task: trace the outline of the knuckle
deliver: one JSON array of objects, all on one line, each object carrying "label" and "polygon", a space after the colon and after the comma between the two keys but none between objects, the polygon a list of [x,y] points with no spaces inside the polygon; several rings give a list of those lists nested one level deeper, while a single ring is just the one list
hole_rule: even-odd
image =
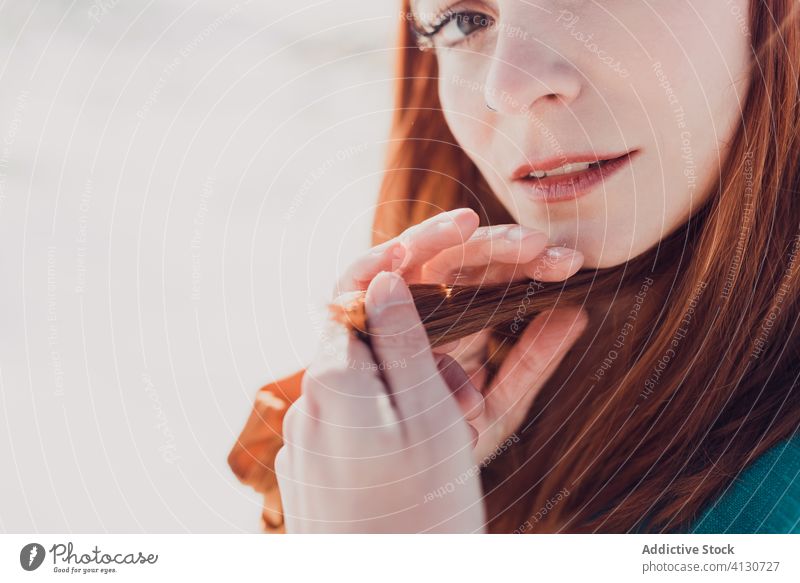
[{"label": "knuckle", "polygon": [[396,239],[406,244],[411,241],[415,240],[420,233],[424,231],[425,227],[432,219],[427,220],[422,222],[411,226],[405,229]]}]

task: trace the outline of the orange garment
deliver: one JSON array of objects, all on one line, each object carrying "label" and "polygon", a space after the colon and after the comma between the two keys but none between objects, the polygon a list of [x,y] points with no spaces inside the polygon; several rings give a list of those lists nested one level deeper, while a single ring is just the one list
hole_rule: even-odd
[{"label": "orange garment", "polygon": [[269,533],[281,533],[285,532],[281,501],[274,466],[275,457],[282,444],[282,422],[287,409],[301,395],[301,384],[305,368],[289,376],[269,384],[259,389],[250,415],[242,431],[228,456],[228,464],[241,482],[252,487],[264,496],[261,523],[262,531]]}]

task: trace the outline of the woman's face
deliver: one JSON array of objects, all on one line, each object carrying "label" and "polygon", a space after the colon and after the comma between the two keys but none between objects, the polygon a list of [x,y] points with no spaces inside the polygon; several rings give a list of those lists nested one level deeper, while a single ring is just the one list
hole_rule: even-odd
[{"label": "woman's face", "polygon": [[719,174],[726,150],[739,121],[747,87],[750,56],[749,8],[747,0],[486,0],[416,0],[412,5],[416,27],[429,35],[421,40],[435,48],[439,66],[439,94],[448,125],[464,151],[473,160],[498,197],[518,223],[548,232],[551,241],[583,251],[586,267],[614,266],[644,252],[682,224],[701,206]]}]

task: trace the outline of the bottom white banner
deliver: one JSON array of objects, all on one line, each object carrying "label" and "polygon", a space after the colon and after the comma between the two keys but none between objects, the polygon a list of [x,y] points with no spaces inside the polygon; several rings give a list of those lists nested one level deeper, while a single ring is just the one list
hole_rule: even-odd
[{"label": "bottom white banner", "polygon": [[795,535],[502,535],[487,536],[460,535],[178,535],[76,535],[42,534],[38,535],[0,535],[0,581],[185,581],[191,576],[204,580],[246,581],[315,581],[408,581],[412,577],[421,583],[441,579],[471,581],[563,580],[620,581],[800,581],[800,539]]}]

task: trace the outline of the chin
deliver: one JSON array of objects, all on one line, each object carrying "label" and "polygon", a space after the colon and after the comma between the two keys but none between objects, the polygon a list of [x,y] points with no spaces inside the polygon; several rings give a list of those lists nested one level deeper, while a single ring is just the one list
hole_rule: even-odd
[{"label": "chin", "polygon": [[[583,269],[599,269],[618,266],[625,263],[646,252],[652,246],[644,246],[632,244],[630,240],[614,242],[604,241],[600,238],[599,242],[584,242],[578,241],[575,248],[583,253],[585,260],[583,265]],[[659,241],[655,241],[654,245]]]},{"label": "chin", "polygon": [[626,262],[630,258],[626,257],[610,257],[606,255],[600,256],[594,256],[590,253],[582,249],[585,259],[582,269],[599,269],[617,266]]},{"label": "chin", "polygon": [[629,241],[610,241],[601,234],[596,237],[574,237],[562,237],[558,240],[567,241],[567,246],[572,246],[584,255],[583,269],[599,269],[617,266],[622,264],[638,254]]},{"label": "chin", "polygon": [[585,257],[582,269],[598,269],[620,265],[644,252],[647,248],[640,248],[641,243],[636,244],[632,240],[634,233],[626,230],[616,233],[615,241],[609,239],[610,232],[606,229],[598,233],[593,232],[597,227],[597,222],[606,223],[606,219],[587,219],[576,224],[574,216],[564,217],[560,220],[551,216],[550,220],[544,219],[542,221],[523,218],[514,218],[517,222],[531,228],[541,230],[547,234],[549,241],[548,245],[559,245],[579,250]]}]

